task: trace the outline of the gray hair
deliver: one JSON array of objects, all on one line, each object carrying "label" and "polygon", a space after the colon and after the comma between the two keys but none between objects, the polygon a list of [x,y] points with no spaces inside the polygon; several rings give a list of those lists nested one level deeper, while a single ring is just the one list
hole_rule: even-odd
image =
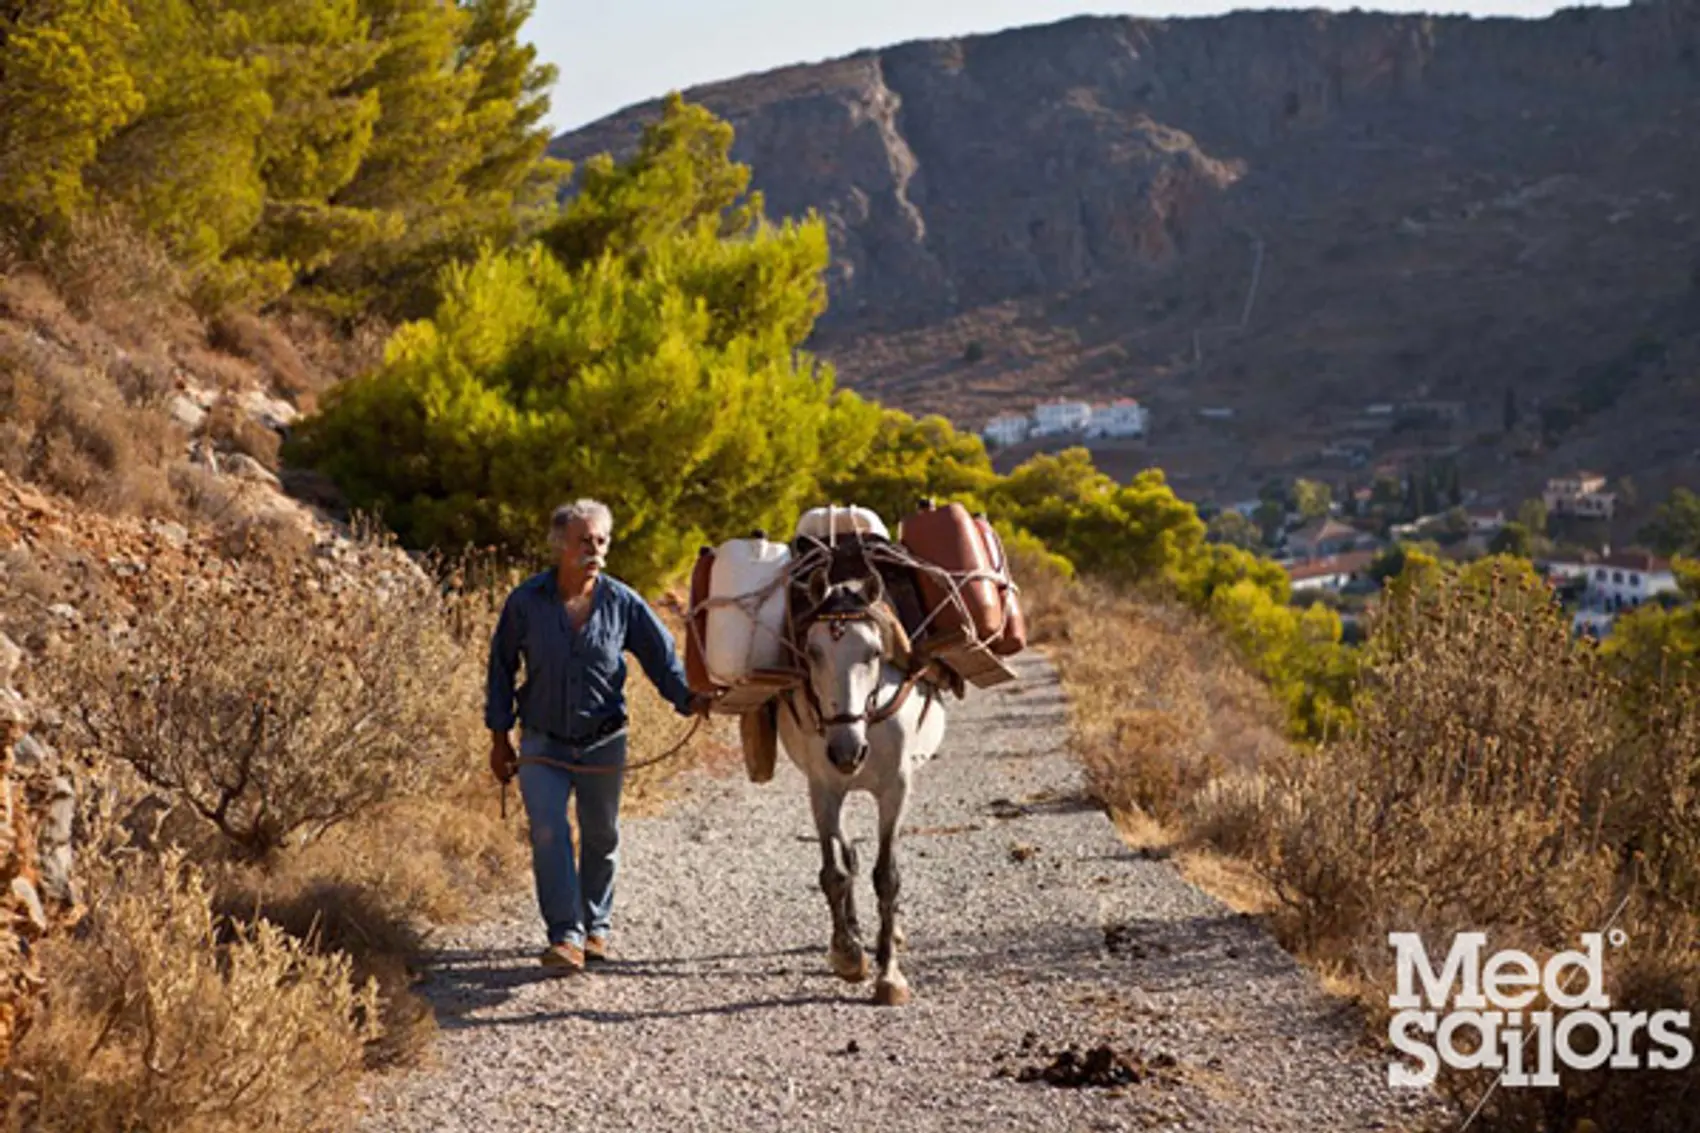
[{"label": "gray hair", "polygon": [[549,535],[549,546],[557,552],[561,551],[567,528],[574,519],[581,520],[594,531],[598,531],[611,538],[613,523],[612,514],[607,506],[594,499],[582,498],[560,506],[552,514]]}]

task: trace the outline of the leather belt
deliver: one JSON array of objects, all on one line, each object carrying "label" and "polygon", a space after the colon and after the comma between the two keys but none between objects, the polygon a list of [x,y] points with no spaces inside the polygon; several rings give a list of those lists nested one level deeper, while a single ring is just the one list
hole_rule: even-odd
[{"label": "leather belt", "polygon": [[549,739],[559,744],[574,748],[583,748],[616,734],[626,728],[628,721],[625,714],[619,713],[606,719],[591,732],[579,737],[564,736],[545,729],[538,729]]}]

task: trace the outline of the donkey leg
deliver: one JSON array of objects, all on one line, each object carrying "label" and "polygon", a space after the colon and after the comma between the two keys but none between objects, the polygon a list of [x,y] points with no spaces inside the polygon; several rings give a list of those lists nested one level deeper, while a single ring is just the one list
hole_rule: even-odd
[{"label": "donkey leg", "polygon": [[841,815],[844,792],[810,782],[811,800],[822,853],[822,866],[818,880],[832,916],[833,927],[828,959],[833,972],[845,981],[858,982],[866,979],[869,973],[868,959],[862,946],[854,906],[855,857],[841,832]]},{"label": "donkey leg", "polygon": [[906,800],[907,784],[902,783],[882,792],[879,799],[879,844],[873,879],[879,905],[880,921],[875,958],[877,973],[873,999],[876,1004],[886,1006],[903,1006],[911,1000],[910,991],[906,980],[899,969],[896,957],[898,900],[902,881],[896,858],[897,833]]}]

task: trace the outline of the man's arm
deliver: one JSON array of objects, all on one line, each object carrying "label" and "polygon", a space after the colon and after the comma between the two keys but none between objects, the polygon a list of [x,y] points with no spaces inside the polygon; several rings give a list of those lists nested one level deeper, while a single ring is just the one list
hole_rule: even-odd
[{"label": "man's arm", "polygon": [[626,647],[638,660],[646,675],[661,695],[682,715],[689,715],[698,710],[701,702],[690,689],[671,634],[655,613],[642,598],[634,595],[626,622]]},{"label": "man's arm", "polygon": [[504,782],[513,775],[515,758],[509,733],[515,724],[515,683],[524,631],[523,618],[516,595],[510,595],[505,603],[492,637],[487,672],[485,726],[492,733],[491,770],[497,779]]}]

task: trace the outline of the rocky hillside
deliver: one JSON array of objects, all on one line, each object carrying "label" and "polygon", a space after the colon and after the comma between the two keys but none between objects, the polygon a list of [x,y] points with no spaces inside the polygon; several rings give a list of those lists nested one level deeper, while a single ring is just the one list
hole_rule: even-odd
[{"label": "rocky hillside", "polygon": [[[1467,467],[1516,488],[1568,463],[1599,464],[1654,491],[1692,462],[1700,437],[1700,153],[1690,143],[1700,122],[1700,5],[1680,0],[1612,10],[1571,10],[1540,22],[1312,12],[1244,13],[1206,20],[1080,19],[988,36],[910,44],[687,91],[737,127],[737,147],[776,214],[822,213],[835,241],[830,310],[816,342],[851,384],[910,410],[944,411],[963,424],[1058,393],[1133,394],[1154,408],[1154,442],[1128,461],[1161,464],[1196,495],[1239,489],[1274,471],[1313,471],[1369,401],[1463,401],[1463,420],[1439,448],[1462,443]],[[570,158],[627,149],[657,107],[644,104],[556,140],[555,153]],[[1508,385],[1536,435],[1493,444]],[[1233,407],[1233,422],[1200,421],[1197,409]],[[1383,440],[1375,458],[1402,453]]]}]

